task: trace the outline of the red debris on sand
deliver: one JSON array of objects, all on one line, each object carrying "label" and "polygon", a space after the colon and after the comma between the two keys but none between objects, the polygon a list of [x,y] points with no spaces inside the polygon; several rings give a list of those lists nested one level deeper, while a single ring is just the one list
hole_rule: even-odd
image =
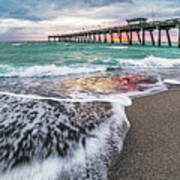
[{"label": "red debris on sand", "polygon": [[80,91],[85,90],[85,89],[88,90],[96,92],[109,93],[126,92],[136,90],[144,90],[144,87],[140,86],[143,84],[148,84],[155,83],[157,80],[154,78],[153,77],[141,74],[126,74],[128,75],[123,75],[111,77],[95,77],[81,78],[65,80],[63,83],[64,87],[67,89],[72,89]]},{"label": "red debris on sand", "polygon": [[133,75],[135,74],[130,74],[128,75],[122,75],[118,77],[114,77],[114,79],[117,85],[117,90],[130,91],[139,89],[138,88],[139,84],[146,83],[147,83],[147,80],[150,79],[146,76],[141,74]]}]

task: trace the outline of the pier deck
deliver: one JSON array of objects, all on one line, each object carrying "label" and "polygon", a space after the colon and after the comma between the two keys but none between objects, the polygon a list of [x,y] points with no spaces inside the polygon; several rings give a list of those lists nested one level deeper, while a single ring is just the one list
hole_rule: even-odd
[{"label": "pier deck", "polygon": [[[107,39],[107,34],[111,35],[110,36],[110,42],[114,44],[114,34],[117,33],[119,38],[119,42],[122,43],[122,33],[125,33],[128,41],[129,45],[133,45],[133,37],[132,32],[136,32],[138,39],[139,44],[144,45],[145,45],[146,39],[146,33],[144,32],[149,32],[150,34],[152,45],[155,46],[154,34],[152,33],[156,30],[158,30],[158,38],[157,45],[160,46],[162,41],[161,39],[162,33],[160,32],[165,31],[166,33],[168,44],[170,47],[172,44],[170,35],[169,30],[174,29],[178,29],[178,46],[180,49],[180,18],[175,18],[177,19],[169,19],[162,21],[155,21],[138,24],[130,24],[123,26],[119,26],[107,28],[97,29],[68,34],[56,35],[52,35],[48,36],[48,41],[52,41],[67,42],[79,42],[83,43],[94,42],[104,42],[104,43],[108,42]],[[102,38],[103,35],[103,40]]]}]

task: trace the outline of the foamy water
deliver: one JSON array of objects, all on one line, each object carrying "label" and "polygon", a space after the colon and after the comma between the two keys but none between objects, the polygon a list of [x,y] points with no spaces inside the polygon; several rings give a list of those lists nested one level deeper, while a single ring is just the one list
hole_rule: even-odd
[{"label": "foamy water", "polygon": [[180,85],[180,81],[179,80],[169,79],[165,79],[164,82],[168,84]]},{"label": "foamy water", "polygon": [[105,71],[106,68],[102,66],[100,67],[88,67],[84,66],[80,67],[76,67],[58,66],[54,64],[50,64],[52,65],[40,66],[23,67],[19,67],[19,68],[7,65],[0,65],[0,76],[3,77],[12,77],[16,76],[23,77],[35,77],[50,76],[67,75],[72,74],[89,73],[103,71]]},{"label": "foamy water", "polygon": [[151,56],[147,57],[146,57],[143,59],[138,61],[134,61],[133,59],[124,60],[120,59],[118,61],[121,66],[121,67],[126,68],[126,67],[139,68],[159,68],[157,69],[162,68],[162,69],[165,68],[171,68],[175,67],[180,66],[180,58],[178,59],[172,59],[162,58]]},{"label": "foamy water", "polygon": [[145,70],[154,69],[152,68],[159,70],[159,69],[170,68],[176,68],[180,66],[180,58],[178,59],[161,58],[152,56],[147,56],[149,57],[146,57],[137,61],[138,60],[130,59],[123,59],[119,58],[113,59],[111,58],[103,60],[101,61],[104,62],[106,64],[111,63],[113,61],[117,63],[118,64],[114,67],[121,67],[123,69],[131,69],[138,70],[139,68],[142,69],[147,69]]},{"label": "foamy water", "polygon": [[13,43],[10,45],[15,46],[22,46],[24,44],[20,43]]},{"label": "foamy water", "polygon": [[125,46],[109,46],[111,47],[107,47],[105,48],[114,49],[127,49],[129,47]]},{"label": "foamy water", "polygon": [[[1,180],[10,180],[14,179],[21,180],[61,179],[69,177],[71,179],[107,179],[108,164],[110,164],[113,153],[122,151],[123,141],[130,126],[124,110],[125,106],[131,105],[131,101],[128,97],[122,96],[118,96],[118,99],[101,99],[103,100],[95,99],[91,100],[79,99],[70,100],[66,99],[58,99],[33,96],[34,95],[18,95],[10,93],[0,92],[0,98],[1,110],[0,132],[4,132],[4,137],[0,137],[1,150],[0,156],[1,160],[0,164]],[[64,107],[67,111],[61,111],[55,112],[54,110],[58,106]],[[37,114],[29,119],[27,114],[33,114]],[[51,138],[46,145],[44,143],[47,139],[47,137]],[[23,111],[26,111],[26,117],[22,117]],[[8,136],[8,131],[12,131],[12,135]],[[12,148],[6,149],[7,143]],[[69,135],[73,132],[76,137]],[[69,115],[74,112],[73,118]],[[83,117],[84,111],[85,111],[86,116]],[[65,143],[66,145],[66,149],[63,148]],[[27,108],[31,105],[31,109]],[[59,142],[57,141],[59,136]],[[41,126],[36,125],[41,124]]]}]

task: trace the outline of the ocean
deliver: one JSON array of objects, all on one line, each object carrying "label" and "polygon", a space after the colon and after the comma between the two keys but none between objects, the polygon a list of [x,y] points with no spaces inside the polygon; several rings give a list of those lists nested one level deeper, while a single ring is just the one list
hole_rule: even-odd
[{"label": "ocean", "polygon": [[163,43],[163,47],[153,47],[149,44],[143,47],[139,45],[127,46],[128,45],[89,43],[31,42],[0,42],[0,49],[0,129],[0,179],[7,180],[16,180],[77,179],[107,179],[108,168],[111,163],[114,152],[121,152],[124,139],[130,127],[130,124],[126,116],[125,107],[132,105],[132,99],[157,93],[171,89],[179,88],[180,84],[180,52],[175,42],[172,47],[168,47],[167,43]]}]

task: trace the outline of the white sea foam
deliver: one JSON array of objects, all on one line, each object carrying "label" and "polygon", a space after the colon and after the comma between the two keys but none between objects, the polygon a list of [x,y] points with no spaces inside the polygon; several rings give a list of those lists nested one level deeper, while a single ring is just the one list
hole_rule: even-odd
[{"label": "white sea foam", "polygon": [[[85,149],[80,143],[76,148],[70,149],[74,152],[70,156],[68,155],[64,157],[50,157],[41,161],[34,159],[31,163],[20,166],[8,171],[4,174],[0,176],[1,180],[37,180],[48,180],[63,179],[62,176],[64,174],[71,179],[86,179],[86,174],[88,168],[90,175],[90,179],[100,179],[107,180],[107,168],[103,161],[102,157],[107,158],[108,162],[111,163],[111,157],[112,149],[115,148],[119,152],[122,150],[123,142],[127,132],[130,127],[130,123],[127,119],[125,112],[125,106],[132,104],[128,97],[118,95],[119,100],[113,101],[112,106],[113,115],[103,123],[102,123],[95,129],[91,133],[93,136],[93,138],[87,138],[86,145]],[[10,93],[2,92],[0,94],[17,97],[28,98],[37,98],[37,97],[22,95],[18,95]],[[109,141],[113,141],[113,148],[111,143]],[[65,101],[61,99],[60,101]]]},{"label": "white sea foam", "polygon": [[167,84],[178,85],[180,85],[180,81],[175,79],[166,79],[163,81]]},{"label": "white sea foam", "polygon": [[12,43],[11,46],[22,46],[22,43]]},{"label": "white sea foam", "polygon": [[50,179],[54,180],[56,179],[59,167],[59,159],[57,158],[50,158],[41,163],[37,161],[35,161],[28,165],[24,165],[21,167],[15,168],[14,170],[10,171],[9,171],[2,176],[0,176],[0,179],[3,180],[40,180],[50,180]]},{"label": "white sea foam", "polygon": [[[108,102],[119,102],[117,101],[121,100],[121,104],[127,106],[131,105],[131,101],[128,101],[128,99],[126,97],[134,98],[146,96],[156,94],[168,90],[167,83],[160,78],[157,79],[159,80],[155,83],[153,84],[140,84],[141,87],[145,89],[143,91],[136,90],[125,92],[120,92],[116,94],[108,95],[104,96],[107,97],[108,97]],[[81,92],[77,91],[77,92],[75,91],[70,94],[69,94],[73,99],[77,99],[77,97],[81,99],[86,99],[86,100],[90,99],[94,99],[95,101],[93,94],[92,96],[86,93]],[[173,82],[177,84],[175,84],[173,85],[178,85],[177,83],[179,83],[176,81],[172,81],[172,83],[170,80],[168,81],[170,85],[170,81],[171,82],[171,86]],[[102,101],[102,98],[98,98],[98,100]],[[124,97],[126,98],[123,98]]]},{"label": "white sea foam", "polygon": [[[34,160],[31,164],[27,164],[16,168],[11,171],[9,171],[2,176],[1,175],[1,180],[30,180],[28,179],[35,180],[56,180],[59,175],[60,177],[63,172],[67,172],[68,177],[70,175],[72,180],[77,178],[73,176],[78,173],[78,178],[85,179],[81,178],[86,172],[86,163],[94,164],[95,167],[91,167],[98,169],[94,169],[99,173],[98,177],[100,176],[102,180],[107,180],[107,168],[104,164],[100,162],[100,157],[103,155],[108,158],[109,154],[108,150],[110,145],[106,142],[110,138],[112,138],[113,142],[116,143],[116,147],[119,152],[122,150],[124,138],[125,138],[127,131],[130,127],[130,124],[126,116],[124,111],[124,107],[114,103],[113,108],[115,115],[106,124],[102,124],[99,128],[93,131],[93,135],[97,138],[89,138],[86,144],[86,150],[81,146],[77,149],[73,151],[75,156],[71,157],[60,158],[56,157],[52,157],[47,159],[42,162],[37,161],[39,160]],[[122,137],[118,135],[119,128],[122,128],[124,122],[128,125]],[[113,127],[114,132],[111,131]]]},{"label": "white sea foam", "polygon": [[117,59],[117,62],[118,60],[120,66],[123,68],[130,68],[128,67],[133,68],[174,68],[178,66],[180,66],[180,59],[172,59],[156,57],[152,56],[148,56],[141,60],[125,59]]},{"label": "white sea foam", "polygon": [[0,92],[0,95],[6,95],[14,97],[26,98],[29,99],[46,100],[51,100],[61,102],[74,102],[72,103],[79,102],[106,102],[115,103],[119,103],[125,106],[130,106],[132,104],[131,100],[127,96],[119,95],[112,95],[107,97],[105,96],[101,98],[96,98],[92,97],[80,99],[81,98],[77,99],[73,98],[74,99],[66,99],[50,97],[46,97],[35,95],[18,94],[7,92]]},{"label": "white sea foam", "polygon": [[109,58],[101,60],[101,61],[107,65],[111,64],[113,62],[115,64],[114,68],[119,67],[123,69],[131,69],[135,70],[142,69],[148,69],[146,70],[153,69],[157,69],[157,71],[160,67],[160,69],[165,68],[176,68],[180,66],[180,58],[176,59],[167,58],[163,58],[151,56],[149,56],[142,59],[130,59],[114,58],[115,59]]},{"label": "white sea foam", "polygon": [[94,67],[95,66],[85,67],[87,66],[76,67],[58,66],[54,64],[49,65],[41,66],[40,65],[28,67],[15,67],[7,65],[0,65],[0,76],[7,77],[19,76],[20,77],[33,77],[52,76],[65,75],[72,74],[89,73],[101,71],[105,71],[106,69],[106,68],[102,66]]},{"label": "white sea foam", "polygon": [[132,98],[136,97],[134,98],[146,96],[149,95],[151,95],[166,91],[167,90],[168,90],[167,86],[165,85],[163,81],[157,83],[155,84],[149,86],[151,87],[147,87],[149,88],[143,91],[132,91],[125,93],[124,92],[124,96],[127,96]]},{"label": "white sea foam", "polygon": [[127,49],[129,47],[125,46],[109,46],[111,47],[107,47],[105,48],[112,49]]}]

